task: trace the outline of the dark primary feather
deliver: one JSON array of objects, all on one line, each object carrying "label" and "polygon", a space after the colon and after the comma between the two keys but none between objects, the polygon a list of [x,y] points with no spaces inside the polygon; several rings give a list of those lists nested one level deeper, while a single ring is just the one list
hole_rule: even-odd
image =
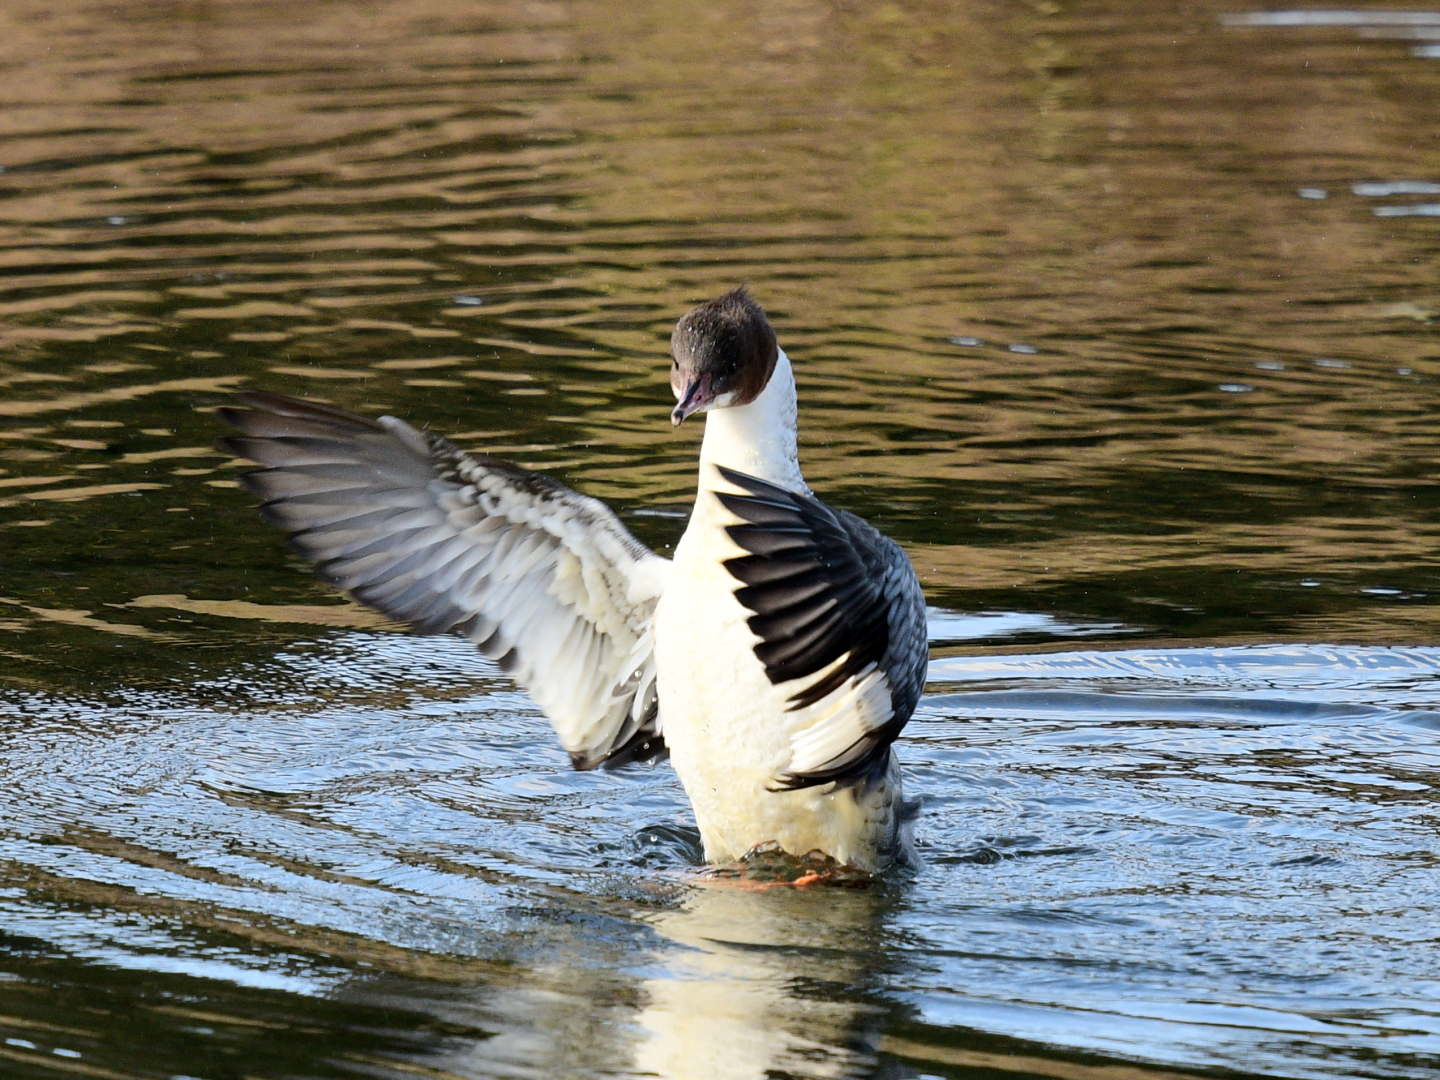
[{"label": "dark primary feather", "polygon": [[551,720],[577,767],[588,768],[660,746],[649,622],[660,590],[645,588],[661,561],[631,535],[607,508],[548,477],[493,458],[465,453],[441,437],[425,434],[389,417],[376,422],[338,409],[272,394],[242,394],[246,408],[223,408],[219,414],[239,432],[220,441],[228,451],[264,466],[241,480],[261,500],[264,517],[290,534],[292,548],[315,564],[320,576],[363,602],[426,633],[461,632],[529,689]]},{"label": "dark primary feather", "polygon": [[751,476],[721,466],[721,476],[748,494],[717,493],[722,503],[745,523],[728,527],[728,535],[750,554],[727,560],[726,568],[741,584],[735,596],[753,614],[747,624],[762,639],[754,648],[773,684],[814,676],[845,656],[844,663],[790,697],[792,711],[812,704],[877,665],[890,681],[892,712],[889,721],[819,768],[782,777],[782,786],[792,788],[863,779],[888,761],[888,749],[912,713],[923,687],[928,651],[923,594],[904,550],[858,517]]}]

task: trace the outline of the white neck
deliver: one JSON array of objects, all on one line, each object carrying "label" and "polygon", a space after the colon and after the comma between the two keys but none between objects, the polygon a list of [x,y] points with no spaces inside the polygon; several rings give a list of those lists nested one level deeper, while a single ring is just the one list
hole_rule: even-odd
[{"label": "white neck", "polygon": [[783,350],[779,350],[776,365],[766,387],[754,401],[746,405],[714,409],[706,414],[706,427],[700,455],[700,481],[702,488],[713,488],[720,480],[711,466],[721,465],[771,482],[793,491],[808,492],[799,468],[797,452],[797,395],[791,364]]}]

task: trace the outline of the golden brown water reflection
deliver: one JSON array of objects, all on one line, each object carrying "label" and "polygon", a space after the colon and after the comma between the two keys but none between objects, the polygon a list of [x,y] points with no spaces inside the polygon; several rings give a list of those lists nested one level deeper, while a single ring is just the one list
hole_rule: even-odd
[{"label": "golden brown water reflection", "polygon": [[[342,665],[333,682],[273,674],[278,655],[305,655],[315,634],[390,632],[298,570],[237,489],[210,411],[235,389],[261,386],[424,422],[606,498],[657,548],[674,541],[691,491],[698,429],[669,430],[664,353],[672,321],[689,305],[743,280],[765,304],[798,371],[806,473],[822,495],[872,518],[911,550],[933,604],[960,610],[1032,613],[1135,644],[1276,641],[1431,645],[1440,635],[1440,467],[1437,257],[1440,253],[1440,69],[1424,18],[1254,19],[1233,3],[779,3],[135,2],[51,5],[15,0],[0,9],[0,676],[16,712],[4,735],[26,746],[41,694],[109,700],[186,683],[221,718],[266,703],[381,710],[470,699],[445,680],[413,690]],[[685,1025],[715,995],[732,998],[731,1032],[780,1016],[748,1067],[838,1076],[1003,1068],[1004,1033],[1065,1044],[1050,1028],[971,1017],[976,1043],[879,997],[886,961],[829,958],[799,997],[776,961],[708,944],[702,897],[669,907],[640,936],[692,950],[657,990],[641,977],[565,999],[574,971],[507,943],[500,968],[443,971],[455,943],[393,945],[379,924],[122,882],[10,854],[6,882],[46,911],[90,910],[184,927],[195,953],[258,953],[301,941],[246,992],[210,988],[242,1055],[205,1050],[163,1064],[146,1045],[181,1045],[200,1022],[153,1012],[93,1076],[240,1076],[228,1058],[260,1054],[254,1075],[341,1075],[344,1055],[419,1055],[430,1075],[598,1075],[621,1059],[669,1076],[696,1047]],[[26,985],[73,985],[33,1018],[184,996],[140,945],[92,952],[60,934],[55,949],[98,965],[25,960]],[[184,844],[60,811],[38,830],[77,850],[185,875]],[[550,902],[578,870],[543,833],[483,868],[521,905]],[[1259,1043],[1217,1057],[1137,1034],[1133,1055],[1180,1066],[1325,1071]],[[609,1010],[640,1032],[563,1062],[537,1051],[533,1032],[608,1024]],[[565,899],[629,957],[631,894]],[[299,986],[314,1037],[267,1042],[236,1034],[274,1021]],[[218,805],[284,817],[294,806],[246,802],[253,779],[197,779]],[[390,1002],[432,1017],[360,1046]],[[45,1077],[69,1060],[10,1046],[3,1067]],[[278,843],[263,859],[321,877],[321,856]],[[1419,1074],[1437,1059],[1418,1042],[1375,1075]],[[678,806],[645,787],[632,807],[637,828]],[[489,980],[483,1004],[446,997],[435,985]],[[578,792],[561,773],[525,778],[484,781]],[[1042,618],[1020,636],[1031,651],[1059,644]],[[541,936],[559,955],[584,933],[552,927]],[[350,978],[361,962],[389,974],[363,993]],[[1046,1058],[1056,1077],[1113,1066]],[[523,831],[529,812],[507,804],[496,820]],[[93,751],[119,772],[129,751],[118,744]],[[943,807],[948,773],[919,770]],[[361,859],[326,882],[370,880]],[[530,716],[497,678],[505,715]],[[847,935],[821,925],[797,950]],[[1124,1043],[1079,1040],[1096,1053],[1127,1053]],[[80,728],[121,722],[100,708]]]},{"label": "golden brown water reflection", "polygon": [[[625,503],[684,503],[695,436],[673,437],[662,423],[664,334],[678,310],[741,279],[768,305],[802,374],[807,468],[822,490],[877,514],[912,547],[934,597],[962,607],[1026,603],[1115,616],[1168,633],[1427,640],[1435,605],[1363,597],[1366,585],[1427,592],[1433,578],[1434,221],[1374,214],[1418,198],[1353,196],[1356,182],[1428,178],[1438,150],[1426,115],[1437,72],[1393,42],[1357,41],[1353,29],[1223,27],[1219,5],[1169,10],[918,6],[590,7],[407,5],[198,5],[7,9],[0,190],[4,389],[10,521],[54,521],[47,542],[83,560],[88,545],[69,536],[114,496],[148,489],[129,531],[178,506],[227,523],[244,512],[209,449],[210,425],[188,409],[240,384],[272,386],[425,420]],[[177,552],[173,573],[207,575]],[[113,574],[107,603],[129,597]]]}]

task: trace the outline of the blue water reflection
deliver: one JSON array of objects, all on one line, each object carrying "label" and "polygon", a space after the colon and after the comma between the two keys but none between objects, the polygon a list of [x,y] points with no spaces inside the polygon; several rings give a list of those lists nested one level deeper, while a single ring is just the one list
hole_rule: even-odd
[{"label": "blue water reflection", "polygon": [[[931,689],[901,746],[913,789],[927,801],[918,836],[928,866],[913,877],[862,891],[751,893],[686,884],[696,853],[684,796],[663,762],[612,773],[574,774],[539,716],[461,642],[351,632],[292,649],[248,676],[252,700],[215,702],[211,685],[104,702],[36,694],[4,708],[4,750],[11,786],[0,859],[50,880],[48,903],[11,888],[0,905],[0,933],[41,940],[87,961],[322,995],[353,984],[357,961],[394,968],[389,949],[460,965],[514,962],[564,983],[601,964],[621,1030],[609,1052],[655,1074],[680,1077],[697,1057],[718,1062],[707,1076],[840,1075],[871,1068],[885,1047],[884,1010],[910,1009],[914,1022],[1161,1062],[1321,1076],[1422,1075],[1402,1063],[1440,1060],[1440,990],[1430,960],[1437,908],[1434,786],[1440,771],[1440,649],[1294,646],[1134,650],[949,657],[932,662]],[[541,1067],[554,1016],[534,1009],[533,993],[491,976],[484,999]],[[212,911],[209,925],[293,938],[295,951],[212,944],[174,906]],[[76,908],[67,892],[101,887],[131,895],[128,911]]]}]

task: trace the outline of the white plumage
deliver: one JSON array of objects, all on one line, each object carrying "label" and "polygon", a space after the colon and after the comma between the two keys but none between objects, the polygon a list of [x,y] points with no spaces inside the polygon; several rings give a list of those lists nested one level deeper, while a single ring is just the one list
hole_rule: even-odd
[{"label": "white plumage", "polygon": [[807,496],[796,453],[796,392],[789,359],[780,350],[770,382],[755,402],[709,413],[701,452],[699,488],[689,524],[675,552],[675,566],[656,613],[656,660],[665,736],[673,764],[694,807],[709,861],[737,860],[758,844],[774,841],[797,856],[817,849],[860,869],[877,870],[912,855],[899,827],[904,816],[898,772],[887,767],[872,781],[781,790],[783,778],[819,768],[894,718],[887,675],[874,664],[807,707],[792,710],[790,699],[846,663],[848,653],[803,679],[772,683],[754,648],[761,638],[748,624],[753,613],[736,598],[736,580],[725,563],[747,553],[726,531],[742,520],[721,503],[717,493],[741,491],[718,471],[724,466]]}]

